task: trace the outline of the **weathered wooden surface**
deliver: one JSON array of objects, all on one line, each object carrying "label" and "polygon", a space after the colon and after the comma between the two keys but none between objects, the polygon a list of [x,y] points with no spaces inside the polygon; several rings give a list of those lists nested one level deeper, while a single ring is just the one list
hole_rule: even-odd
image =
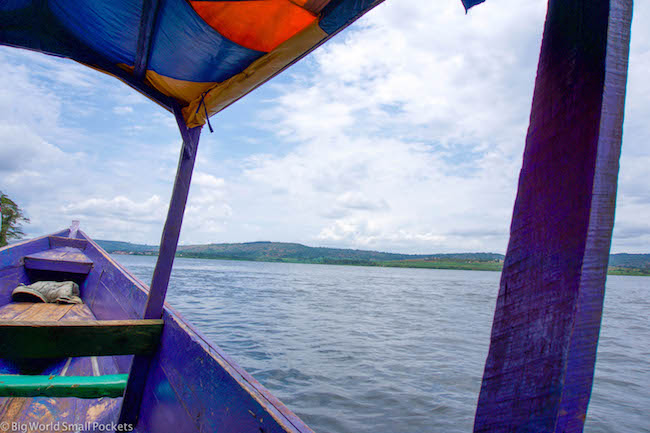
[{"label": "weathered wooden surface", "polygon": [[80,225],[80,221],[78,220],[72,220],[71,225],[69,229],[68,235],[67,237],[71,239],[77,238],[77,236],[79,229]]},{"label": "weathered wooden surface", "polygon": [[[0,248],[0,306],[5,305],[11,302],[11,294],[14,288],[19,284],[29,284],[30,282],[23,266],[23,256],[49,249],[49,241],[48,236],[43,236],[38,238],[13,244]],[[67,233],[67,230],[53,234],[49,236],[57,236]]]},{"label": "weathered wooden surface", "polygon": [[[255,433],[262,431],[266,433],[292,432],[313,433],[313,431],[256,380],[219,349],[210,345],[201,334],[179,319],[170,309],[166,309],[163,318],[165,322],[160,349],[153,357],[140,412],[140,421],[146,431],[165,432],[188,431],[216,431],[234,433],[246,432]],[[176,406],[178,399],[183,403],[183,408]]]},{"label": "weathered wooden surface", "polygon": [[[151,286],[147,299],[143,316],[146,319],[157,319],[162,317],[164,302],[179,238],[197,152],[202,126],[188,129],[184,120],[180,106],[174,106],[174,112],[183,141],[175,180],[167,216],[162,235],[159,253],[152,279]],[[134,356],[129,374],[129,379],[120,416],[120,423],[136,424],[138,416],[142,394],[148,372],[150,360],[148,356]]]},{"label": "weathered wooden surface", "polygon": [[[137,431],[166,432],[193,432],[218,430],[225,432],[312,432],[302,421],[232,360],[212,345],[166,304],[163,313],[165,323],[158,348],[154,355],[152,369],[147,371]],[[84,253],[95,264],[81,286],[82,305],[24,304],[10,304],[0,307],[0,320],[18,319],[35,321],[68,320],[129,320],[141,318],[144,312],[148,291],[147,286],[134,277],[80,230],[76,237],[88,241]],[[87,399],[42,397],[16,398],[0,398],[0,420],[11,422],[37,422],[44,424],[54,421],[77,422],[117,422],[122,398]],[[106,374],[123,374],[127,372],[133,356],[106,356],[100,357],[80,357],[47,360],[34,374],[69,376],[90,376]],[[32,254],[49,248],[48,239],[42,238],[37,246],[24,244],[17,248]],[[17,374],[21,366],[8,360],[0,360],[0,374]],[[20,258],[5,256],[8,263],[20,263]]]},{"label": "weathered wooden surface", "polygon": [[592,384],[614,214],[622,127],[632,4],[630,0],[550,0],[518,192],[514,210],[509,244],[503,270],[491,338],[475,420],[474,432],[582,432]]},{"label": "weathered wooden surface", "polygon": [[[86,399],[42,397],[27,398],[17,397],[0,397],[0,420],[8,422],[18,422],[27,426],[27,432],[39,432],[36,424],[32,424],[33,428],[27,423],[39,423],[43,425],[58,421],[81,424],[94,421],[113,422],[117,419],[116,412],[119,408],[121,397],[115,398]],[[15,317],[30,320],[52,320],[69,321],[92,320],[97,319],[86,305],[61,305],[22,303],[20,304],[10,304],[0,308],[0,319],[7,320]],[[38,374],[65,376],[95,376],[92,357],[81,357],[49,361]],[[96,357],[97,375],[110,375],[118,373],[113,357]],[[5,374],[17,374],[18,370],[16,365],[1,360],[0,363],[5,366],[0,371]]]},{"label": "weathered wooden surface", "polygon": [[114,375],[86,376],[27,375],[0,375],[0,397],[72,397],[90,399],[105,397],[121,397],[126,386],[127,375],[122,374]]},{"label": "weathered wooden surface", "polygon": [[[140,412],[138,431],[167,432],[219,431],[241,433],[250,432],[259,433],[261,428],[266,432],[313,432],[310,428],[234,361],[213,345],[166,304],[163,313],[164,326],[159,348],[152,358],[152,369],[148,371]],[[85,253],[96,263],[88,278],[97,278],[107,285],[85,289],[97,318],[124,317],[141,317],[147,297],[148,287],[118,264],[84,233],[79,232],[90,243]],[[128,371],[127,357],[115,357],[120,372]],[[101,275],[93,276],[98,269],[103,269]]]},{"label": "weathered wooden surface", "polygon": [[[55,358],[89,356],[100,356],[134,354],[145,354],[153,352],[157,346],[162,328],[162,320],[135,320],[81,321],[77,322],[65,321],[27,321],[15,320],[0,320],[0,355],[6,359]],[[48,307],[52,304],[42,304]]]},{"label": "weathered wooden surface", "polygon": [[49,236],[50,248],[69,247],[73,247],[78,249],[82,251],[86,248],[87,244],[87,240],[66,237],[56,236]]},{"label": "weathered wooden surface", "polygon": [[93,262],[83,252],[77,248],[71,247],[58,247],[60,248],[49,249],[24,256],[24,265],[26,269],[31,269],[53,271],[75,273],[87,274],[93,266]]}]

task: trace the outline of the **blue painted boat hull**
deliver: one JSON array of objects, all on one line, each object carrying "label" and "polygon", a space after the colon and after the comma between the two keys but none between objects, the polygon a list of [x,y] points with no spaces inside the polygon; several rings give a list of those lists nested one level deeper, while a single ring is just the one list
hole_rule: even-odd
[{"label": "blue painted boat hull", "polygon": [[[196,432],[313,432],[303,422],[257,381],[217,347],[213,345],[178,313],[166,304],[163,313],[164,326],[159,347],[152,358],[143,394],[136,431],[161,433]],[[80,283],[82,300],[98,320],[141,319],[144,310],[149,288],[120,265],[82,231],[77,231],[75,245],[93,264],[88,274],[68,271],[75,268],[66,263],[58,271],[55,264],[44,269],[30,269],[25,267],[25,256],[43,253],[61,246],[62,238],[69,234],[69,229],[61,232],[16,244],[0,249],[0,307],[11,307],[11,291],[20,283],[26,284],[45,279],[73,279]],[[91,430],[94,423],[117,423],[122,399],[83,400],[74,398],[56,398],[36,397],[17,403],[17,398],[0,398],[0,417],[26,421],[33,420],[44,423],[61,422],[90,423]],[[46,361],[41,367],[41,374],[58,374],[66,364],[77,369],[75,375],[93,375],[93,367],[90,359],[74,359],[72,365],[66,360]],[[113,373],[128,374],[133,356],[100,357],[100,368],[107,373],[110,365]],[[0,364],[0,373],[17,373],[15,364],[2,360]]]}]

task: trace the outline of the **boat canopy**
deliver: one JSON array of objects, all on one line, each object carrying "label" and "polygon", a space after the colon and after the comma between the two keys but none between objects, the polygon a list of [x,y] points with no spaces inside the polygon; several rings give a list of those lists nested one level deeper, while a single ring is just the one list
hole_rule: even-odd
[{"label": "boat canopy", "polygon": [[[0,3],[0,44],[24,48],[71,59],[116,77],[171,111],[176,103],[182,108],[187,127],[203,126],[207,117],[215,114],[277,74],[308,53],[384,0],[239,0],[217,1],[171,0],[5,0]],[[468,8],[484,0],[463,0],[464,7]]]}]

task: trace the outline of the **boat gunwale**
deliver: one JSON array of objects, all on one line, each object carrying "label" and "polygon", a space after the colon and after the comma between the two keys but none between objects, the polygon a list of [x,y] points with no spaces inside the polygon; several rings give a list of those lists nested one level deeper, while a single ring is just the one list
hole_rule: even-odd
[{"label": "boat gunwale", "polygon": [[[184,331],[226,372],[259,404],[270,414],[279,425],[287,431],[293,431],[303,433],[313,433],[312,429],[308,426],[292,411],[249,373],[229,356],[225,354],[221,348],[211,342],[202,332],[197,329],[176,310],[165,301],[164,306],[163,316],[167,313],[178,325]],[[108,261],[133,282],[135,286],[148,297],[149,287],[113,258],[91,238],[80,229],[79,234]],[[176,388],[172,386],[176,393]]]}]

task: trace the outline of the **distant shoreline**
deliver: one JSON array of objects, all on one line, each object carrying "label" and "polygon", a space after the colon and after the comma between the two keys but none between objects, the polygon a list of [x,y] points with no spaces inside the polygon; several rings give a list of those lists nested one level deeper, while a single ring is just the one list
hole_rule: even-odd
[{"label": "distant shoreline", "polygon": [[[283,263],[310,264],[377,267],[390,267],[428,269],[481,271],[502,272],[503,261],[465,261],[443,260],[405,260],[383,261],[340,260],[332,259],[313,260],[282,258],[275,259],[263,258],[249,258],[218,256],[208,256],[204,254],[197,254],[178,252],[175,257],[182,258],[189,258],[211,260],[245,261],[252,262]],[[615,267],[609,266],[608,275],[631,276],[650,276],[650,272],[639,269],[623,267]],[[156,252],[137,252],[115,251],[110,254],[158,257]]]}]

